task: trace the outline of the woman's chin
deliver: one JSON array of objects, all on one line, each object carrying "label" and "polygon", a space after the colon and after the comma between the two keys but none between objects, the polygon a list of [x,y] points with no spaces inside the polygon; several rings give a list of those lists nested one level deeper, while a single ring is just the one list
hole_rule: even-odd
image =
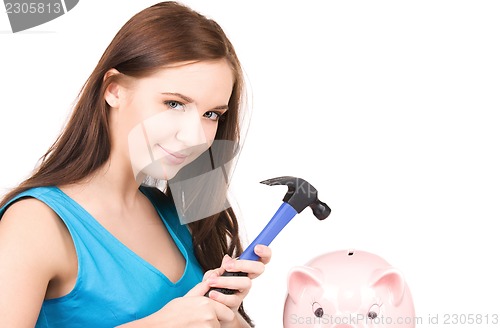
[{"label": "woman's chin", "polygon": [[155,161],[147,166],[141,170],[142,175],[148,176],[154,179],[161,180],[169,180],[175,177],[180,170],[181,166],[176,167],[176,166],[165,165],[165,163],[161,161]]}]

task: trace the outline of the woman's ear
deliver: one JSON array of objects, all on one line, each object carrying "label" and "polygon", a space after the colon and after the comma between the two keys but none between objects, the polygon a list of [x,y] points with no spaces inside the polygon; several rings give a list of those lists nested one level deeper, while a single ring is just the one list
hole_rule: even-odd
[{"label": "woman's ear", "polygon": [[[107,103],[110,107],[115,108],[119,107],[120,99],[120,90],[121,88],[116,79],[112,79],[115,81],[110,82],[106,88],[104,93],[104,97]],[[120,72],[113,68],[112,68],[105,73],[103,80],[104,84],[109,79],[122,73],[120,73]]]}]

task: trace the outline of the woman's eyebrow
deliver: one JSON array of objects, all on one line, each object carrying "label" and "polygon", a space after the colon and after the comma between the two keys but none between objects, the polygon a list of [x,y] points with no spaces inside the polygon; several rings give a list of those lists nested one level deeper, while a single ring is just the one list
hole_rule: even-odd
[{"label": "woman's eyebrow", "polygon": [[[162,95],[165,95],[178,97],[182,99],[187,103],[194,103],[194,100],[191,98],[182,94],[178,93],[167,92],[163,92]],[[227,105],[221,105],[213,108],[212,110],[228,110],[229,106]]]},{"label": "woman's eyebrow", "polygon": [[228,105],[221,105],[219,106],[215,107],[211,110],[227,110],[229,109]]},{"label": "woman's eyebrow", "polygon": [[174,96],[178,97],[184,100],[185,102],[190,103],[194,103],[194,101],[193,99],[189,97],[179,93],[164,92],[160,94],[172,96]]}]

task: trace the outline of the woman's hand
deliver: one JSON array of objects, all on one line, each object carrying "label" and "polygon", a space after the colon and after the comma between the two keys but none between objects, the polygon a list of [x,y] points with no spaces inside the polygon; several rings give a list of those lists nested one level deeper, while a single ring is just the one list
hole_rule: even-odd
[{"label": "woman's hand", "polygon": [[[205,274],[204,279],[210,287],[236,289],[236,294],[227,295],[215,290],[210,291],[209,298],[226,305],[236,313],[246,295],[248,294],[252,284],[251,280],[259,276],[264,272],[265,264],[269,263],[272,253],[269,247],[262,245],[257,245],[254,249],[255,254],[260,257],[260,261],[242,260],[233,259],[227,255],[224,258],[220,268],[208,271]],[[249,276],[222,276],[224,271],[233,272],[245,272]]]},{"label": "woman's hand", "polygon": [[220,328],[226,325],[231,325],[235,320],[235,312],[223,304],[204,296],[210,288],[206,279],[191,289],[186,295],[172,300],[161,309],[148,317],[119,326],[121,328],[165,327],[200,328]]},{"label": "woman's hand", "polygon": [[[160,310],[145,318],[120,326],[124,328],[145,327],[172,327],[195,328],[209,328],[240,327],[244,325],[243,320],[238,313],[238,309],[251,287],[251,280],[263,274],[265,265],[271,260],[271,251],[269,247],[262,245],[257,245],[253,251],[261,258],[260,261],[239,260],[233,259],[226,255],[223,260],[220,268],[207,271],[204,276],[202,281],[190,290],[185,296],[174,299],[168,303]],[[238,290],[234,295],[226,295],[214,290],[210,291],[208,298],[204,296],[211,287],[228,288]],[[224,271],[235,272],[246,272],[249,276],[239,276],[231,277],[221,276]]]}]

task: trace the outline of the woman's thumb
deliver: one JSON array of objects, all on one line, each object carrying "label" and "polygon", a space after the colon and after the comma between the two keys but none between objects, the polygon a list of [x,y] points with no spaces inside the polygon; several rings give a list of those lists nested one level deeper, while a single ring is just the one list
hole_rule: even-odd
[{"label": "woman's thumb", "polygon": [[207,293],[210,288],[206,279],[193,287],[185,296],[203,296]]}]

